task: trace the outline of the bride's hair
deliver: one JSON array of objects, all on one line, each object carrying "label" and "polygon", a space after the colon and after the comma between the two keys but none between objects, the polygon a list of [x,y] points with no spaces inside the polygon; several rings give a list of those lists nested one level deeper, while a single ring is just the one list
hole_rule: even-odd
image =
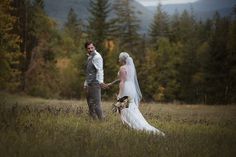
[{"label": "bride's hair", "polygon": [[126,52],[121,52],[119,56],[119,60],[125,62],[126,62],[126,60],[129,56],[130,55]]}]

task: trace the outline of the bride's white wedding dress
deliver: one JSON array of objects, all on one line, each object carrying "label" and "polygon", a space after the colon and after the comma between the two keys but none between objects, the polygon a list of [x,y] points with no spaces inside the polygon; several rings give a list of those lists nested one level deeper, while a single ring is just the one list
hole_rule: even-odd
[{"label": "bride's white wedding dress", "polygon": [[130,102],[132,103],[129,103],[129,107],[121,110],[121,118],[122,122],[127,124],[129,126],[134,129],[139,130],[150,132],[158,134],[165,136],[165,134],[159,130],[148,123],[143,116],[137,106],[134,102]]},{"label": "bride's white wedding dress", "polygon": [[[165,136],[163,132],[149,124],[145,119],[141,113],[138,107],[140,101],[142,97],[142,95],[140,91],[137,79],[136,72],[133,62],[132,58],[126,53],[122,54],[125,55],[125,60],[126,64],[121,67],[119,73],[118,73],[120,80],[119,90],[119,94],[118,97],[120,98],[124,96],[128,96],[132,98],[130,102],[129,103],[129,107],[121,110],[121,118],[122,122],[127,124],[129,126],[134,129],[139,130],[150,132],[160,135]],[[122,57],[121,54],[120,57]]]}]

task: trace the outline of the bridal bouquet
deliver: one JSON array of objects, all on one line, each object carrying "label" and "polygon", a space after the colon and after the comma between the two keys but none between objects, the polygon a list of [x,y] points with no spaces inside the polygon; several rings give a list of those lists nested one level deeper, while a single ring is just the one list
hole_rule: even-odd
[{"label": "bridal bouquet", "polygon": [[114,103],[113,104],[113,108],[112,109],[113,113],[117,112],[120,113],[122,109],[127,108],[129,107],[130,97],[129,96],[125,96],[121,98],[120,98]]}]

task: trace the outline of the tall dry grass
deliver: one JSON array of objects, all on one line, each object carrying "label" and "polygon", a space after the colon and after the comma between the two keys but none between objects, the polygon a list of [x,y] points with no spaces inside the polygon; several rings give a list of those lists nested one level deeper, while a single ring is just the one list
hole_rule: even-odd
[{"label": "tall dry grass", "polygon": [[102,157],[131,157],[172,156],[202,156],[235,156],[236,152],[236,106],[216,106],[194,105],[160,104],[156,103],[150,104],[141,103],[140,109],[147,121],[167,134],[165,138],[143,132],[133,130],[122,124],[118,114],[111,113],[111,106],[112,102],[103,102],[103,109],[106,116],[105,121],[92,120],[87,113],[88,112],[86,102],[82,100],[53,100],[14,95],[0,93],[0,148],[1,156],[9,157],[10,156],[31,156],[35,157],[40,156],[62,156],[66,156],[70,157],[74,156],[91,157],[97,156]]}]

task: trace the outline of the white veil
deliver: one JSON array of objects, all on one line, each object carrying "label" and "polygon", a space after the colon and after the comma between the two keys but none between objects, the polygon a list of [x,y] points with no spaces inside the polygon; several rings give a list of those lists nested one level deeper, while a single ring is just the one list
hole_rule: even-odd
[{"label": "white veil", "polygon": [[130,92],[133,92],[129,94],[135,97],[133,98],[137,106],[138,105],[139,105],[140,100],[141,102],[142,96],[139,85],[137,78],[137,76],[135,66],[133,60],[129,55],[127,52],[121,52],[119,56],[120,59],[124,60],[126,64],[125,65],[127,72],[127,80],[131,81],[132,82],[133,82],[135,90],[130,90]]}]

